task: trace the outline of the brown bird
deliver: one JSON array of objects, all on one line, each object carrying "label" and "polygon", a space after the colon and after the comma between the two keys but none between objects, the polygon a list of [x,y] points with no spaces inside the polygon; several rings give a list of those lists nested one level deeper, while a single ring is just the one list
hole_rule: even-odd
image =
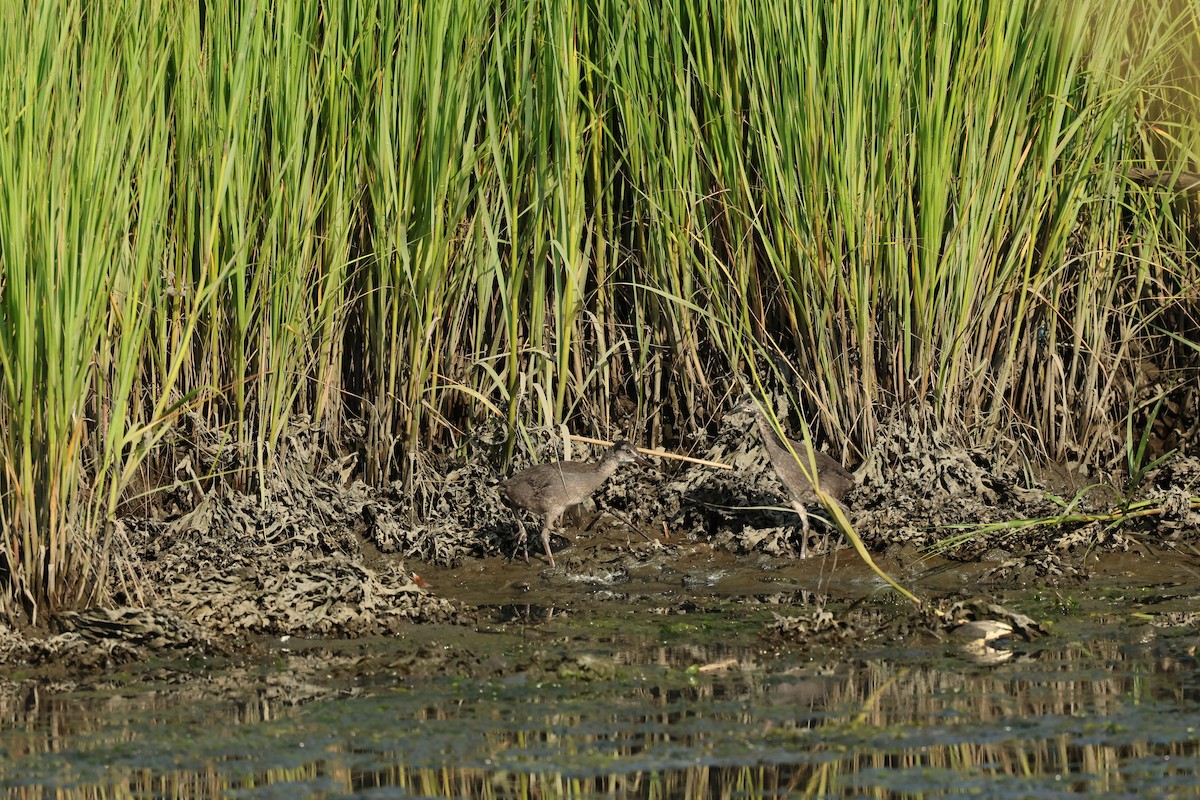
[{"label": "brown bird", "polygon": [[[515,474],[500,484],[499,489],[502,495],[511,505],[545,515],[541,535],[543,545],[551,567],[556,566],[550,548],[550,531],[565,511],[589,497],[624,463],[647,463],[629,441],[617,441],[603,459],[593,462],[560,461],[530,467]],[[519,528],[518,550],[524,545],[526,562],[528,558],[527,533],[518,511],[516,517]]]},{"label": "brown bird", "polygon": [[[734,407],[733,411],[753,411],[770,460],[780,481],[790,495],[792,507],[801,518],[802,534],[801,558],[807,558],[807,541],[810,528],[806,504],[819,502],[812,483],[805,473],[811,469],[806,446],[802,443],[786,437],[780,438],[761,407],[752,397],[748,397]],[[817,473],[817,481],[822,491],[829,496],[840,506],[843,498],[856,483],[855,477],[836,460],[821,451],[813,451]],[[796,456],[788,448],[789,443]]]}]

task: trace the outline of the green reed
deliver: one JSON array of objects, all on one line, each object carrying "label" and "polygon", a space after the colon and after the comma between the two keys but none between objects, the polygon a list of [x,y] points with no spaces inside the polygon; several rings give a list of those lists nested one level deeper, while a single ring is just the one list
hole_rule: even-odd
[{"label": "green reed", "polygon": [[[1113,2],[915,3],[551,0],[311,3],[130,1],[104,16],[83,2],[44,0],[35,8],[0,11],[0,198],[0,364],[3,368],[0,600],[6,616],[102,599],[116,521],[142,495],[187,479],[202,493],[225,484],[270,500],[291,421],[310,417],[328,450],[347,447],[350,426],[370,481],[419,478],[428,452],[465,446],[471,428],[492,420],[509,428],[510,453],[526,428],[564,423],[580,432],[671,441],[709,428],[736,374],[790,393],[814,432],[846,453],[867,448],[890,410],[918,402],[931,425],[967,426],[981,442],[1017,435],[1035,455],[1110,463],[1124,454],[1124,420],[1185,379],[1197,268],[1190,242],[1195,210],[1163,189],[1137,187],[1124,177],[1130,165],[1174,169],[1197,154],[1196,86],[1188,70],[1200,43],[1196,8]],[[184,413],[218,437],[223,453],[182,467],[190,443],[173,423]]]},{"label": "green reed", "polygon": [[165,26],[163,5],[147,3],[121,16],[96,15],[76,4],[45,3],[27,13],[16,5],[0,13],[0,48],[5,66],[0,96],[6,141],[0,149],[0,253],[3,262],[0,340],[4,385],[0,424],[4,471],[0,521],[3,527],[0,606],[6,614],[92,601],[105,580],[107,512],[113,509],[130,460],[143,456],[162,422],[142,400],[138,364],[147,355],[150,308],[160,296],[159,267],[165,240],[162,218],[170,195],[163,179],[169,146],[169,131],[161,125],[164,66],[150,57],[139,37]]}]

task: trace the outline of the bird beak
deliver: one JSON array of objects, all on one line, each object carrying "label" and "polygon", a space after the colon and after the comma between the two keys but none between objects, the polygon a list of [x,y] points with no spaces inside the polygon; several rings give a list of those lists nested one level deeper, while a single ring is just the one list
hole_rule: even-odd
[{"label": "bird beak", "polygon": [[635,447],[636,456],[632,462],[645,467],[652,466],[652,462],[641,453],[639,449]]}]

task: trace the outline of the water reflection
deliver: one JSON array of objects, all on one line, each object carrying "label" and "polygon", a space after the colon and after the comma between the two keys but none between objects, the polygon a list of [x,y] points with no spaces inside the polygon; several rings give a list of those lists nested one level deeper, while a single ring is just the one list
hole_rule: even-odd
[{"label": "water reflection", "polygon": [[[1060,642],[993,667],[908,654],[821,665],[765,655],[758,649],[665,647],[624,655],[619,670],[603,680],[515,673],[483,681],[448,678],[419,686],[373,680],[372,693],[294,706],[263,686],[216,702],[211,685],[194,684],[133,695],[67,695],[11,683],[0,696],[0,786],[13,798],[450,796],[459,797],[776,797],[968,795],[975,796],[1159,796],[1193,790],[1198,780],[1200,712],[1196,663],[1189,651],[1105,640],[1069,645]],[[733,654],[737,666],[706,672],[680,664],[716,663]]]}]

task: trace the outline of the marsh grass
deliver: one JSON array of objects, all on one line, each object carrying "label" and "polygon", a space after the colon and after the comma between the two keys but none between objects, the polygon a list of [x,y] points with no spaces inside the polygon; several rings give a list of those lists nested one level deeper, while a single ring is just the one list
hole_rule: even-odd
[{"label": "marsh grass", "polygon": [[887,408],[920,402],[939,424],[966,426],[981,443],[1017,437],[1033,456],[1114,465],[1124,456],[1127,413],[1184,390],[1195,366],[1195,207],[1185,199],[1126,180],[1128,167],[1187,168],[1200,149],[1194,68],[1200,25],[1195,5],[1027,0],[1010,3],[736,3],[725,0],[546,0],[205,4],[144,0],[107,15],[82,2],[44,0],[0,11],[0,264],[0,364],[3,368],[0,601],[7,617],[103,600],[111,526],[124,499],[175,480],[170,450],[156,446],[184,411],[226,438],[232,465],[198,464],[195,471],[266,499],[291,419],[311,418],[328,448],[345,447],[344,428],[362,429],[363,474],[373,482],[412,478],[427,452],[453,450],[484,420],[507,425],[511,452],[524,429],[565,423],[582,433],[634,435],[653,445],[707,431],[735,373],[792,394],[812,434],[849,453],[869,448]]}]

